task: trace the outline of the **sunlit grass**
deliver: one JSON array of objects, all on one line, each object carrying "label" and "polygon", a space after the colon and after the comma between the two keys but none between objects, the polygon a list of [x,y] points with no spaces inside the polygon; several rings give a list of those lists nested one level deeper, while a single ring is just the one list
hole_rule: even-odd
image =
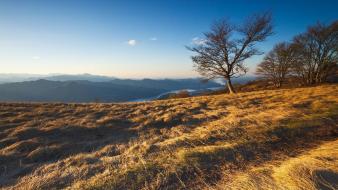
[{"label": "sunlit grass", "polygon": [[335,188],[331,178],[337,179],[338,171],[338,143],[337,139],[338,97],[338,85],[325,85],[317,87],[250,92],[233,95],[219,95],[157,101],[145,103],[107,104],[0,104],[0,184],[3,188],[24,189],[47,189],[51,188],[86,189],[298,189]]}]

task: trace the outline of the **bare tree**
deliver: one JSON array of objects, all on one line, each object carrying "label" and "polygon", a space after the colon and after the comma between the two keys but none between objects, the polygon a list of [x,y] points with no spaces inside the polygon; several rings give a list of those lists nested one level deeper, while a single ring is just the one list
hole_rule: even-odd
[{"label": "bare tree", "polygon": [[[268,13],[256,14],[249,17],[242,25],[238,26],[231,23],[226,20],[224,20],[214,23],[210,32],[205,33],[205,42],[192,47],[187,48],[197,54],[191,57],[194,64],[194,66],[199,73],[208,80],[217,78],[221,78],[225,79],[230,93],[234,93],[234,90],[231,79],[237,77],[244,75],[249,69],[244,65],[244,61],[254,55],[262,54],[255,46],[256,43],[264,41],[268,36],[272,35],[272,23],[271,14]],[[237,39],[233,36],[239,37]]]},{"label": "bare tree", "polygon": [[312,84],[324,82],[330,74],[332,74],[336,72],[338,60],[338,21],[334,21],[331,25],[327,26],[323,24],[319,23],[313,26],[309,27],[306,32],[295,37],[293,41],[293,48],[296,54],[297,59],[293,66],[293,70],[298,77],[302,79],[303,84]]},{"label": "bare tree", "polygon": [[290,71],[291,71],[290,68],[292,64],[295,57],[291,46],[288,44],[284,42],[285,43],[280,43],[274,46],[273,50],[268,53],[264,58],[262,62],[258,65],[256,70],[256,74],[264,78],[272,81],[277,88],[281,87]]}]

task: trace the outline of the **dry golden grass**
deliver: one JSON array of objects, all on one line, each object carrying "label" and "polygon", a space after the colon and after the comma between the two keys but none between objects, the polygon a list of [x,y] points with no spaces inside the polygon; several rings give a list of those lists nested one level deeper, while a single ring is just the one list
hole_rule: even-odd
[{"label": "dry golden grass", "polygon": [[338,85],[326,85],[316,87],[250,92],[233,95],[221,95],[167,100],[144,103],[104,104],[40,104],[6,103],[0,104],[0,187],[4,189],[282,189],[338,189],[338,126]]}]

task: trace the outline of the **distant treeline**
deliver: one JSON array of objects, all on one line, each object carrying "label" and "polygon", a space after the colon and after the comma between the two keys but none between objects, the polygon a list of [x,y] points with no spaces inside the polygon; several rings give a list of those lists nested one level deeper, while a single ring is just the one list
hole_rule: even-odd
[{"label": "distant treeline", "polygon": [[337,68],[338,52],[338,20],[328,25],[318,23],[308,28],[306,32],[300,34],[294,37],[291,42],[282,42],[275,45],[273,49],[269,52],[258,66],[256,72],[257,75],[272,82],[277,87],[281,87],[287,80],[287,78],[294,78],[293,82],[295,82],[301,85],[311,85],[326,82],[329,78],[337,75],[338,67]]}]

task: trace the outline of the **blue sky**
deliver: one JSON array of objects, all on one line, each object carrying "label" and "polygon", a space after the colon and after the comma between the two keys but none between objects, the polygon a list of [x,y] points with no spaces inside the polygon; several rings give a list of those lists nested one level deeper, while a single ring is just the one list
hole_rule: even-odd
[{"label": "blue sky", "polygon": [[[147,0],[122,1],[86,0],[0,0],[0,73],[29,73],[40,74],[57,73],[74,74],[87,73],[114,76],[126,78],[141,78],[145,77],[156,78],[172,77],[179,78],[199,76],[193,69],[190,57],[193,54],[186,49],[184,45],[191,45],[193,38],[203,38],[202,32],[207,32],[213,21],[226,17],[235,23],[240,23],[244,18],[253,13],[263,11],[272,11],[274,20],[275,34],[259,46],[266,53],[278,42],[291,40],[294,35],[304,31],[306,27],[319,21],[329,23],[338,18],[338,1],[285,1],[269,0],[263,1],[207,0],[203,1],[193,0],[159,0],[155,1]],[[263,56],[256,56],[246,61],[252,72]]]}]

